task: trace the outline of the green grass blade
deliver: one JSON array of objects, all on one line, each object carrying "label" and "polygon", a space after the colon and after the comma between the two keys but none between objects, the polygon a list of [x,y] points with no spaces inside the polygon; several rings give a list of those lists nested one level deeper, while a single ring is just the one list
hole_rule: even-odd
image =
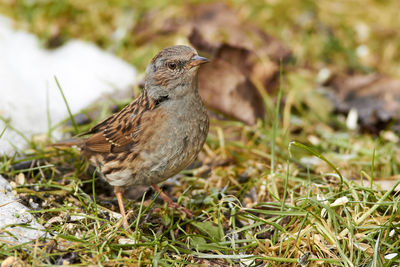
[{"label": "green grass blade", "polygon": [[74,128],[75,133],[77,134],[79,131],[78,126],[71,111],[68,103],[61,86],[60,85],[58,80],[56,76],[54,76],[54,78],[56,82],[58,88],[61,94],[65,104],[70,118]]},{"label": "green grass blade", "polygon": [[296,141],[292,141],[289,145],[289,152],[291,151],[291,147],[294,146],[301,148],[307,151],[313,155],[327,163],[338,175],[340,178],[340,184],[339,191],[342,191],[343,183],[344,180],[343,177],[337,168],[327,159],[322,155],[316,151],[312,148]]}]

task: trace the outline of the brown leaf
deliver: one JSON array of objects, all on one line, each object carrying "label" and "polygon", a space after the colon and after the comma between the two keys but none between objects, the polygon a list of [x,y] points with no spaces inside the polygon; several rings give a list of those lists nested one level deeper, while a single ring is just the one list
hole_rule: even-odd
[{"label": "brown leaf", "polygon": [[[267,56],[272,60],[278,62],[281,60],[285,61],[289,58],[291,54],[289,49],[280,41],[268,34],[258,27],[250,23],[241,20],[237,13],[236,13],[226,5],[222,3],[216,3],[212,4],[199,5],[191,6],[190,12],[194,12],[192,24],[198,33],[202,35],[202,39],[213,47],[216,48],[224,44],[227,44],[234,47],[241,47],[256,52],[256,54],[262,57]],[[201,50],[201,47],[197,47],[197,42],[191,42],[194,46]],[[203,50],[213,55],[214,50]]]},{"label": "brown leaf", "polygon": [[244,122],[248,124],[255,124],[256,118],[264,116],[264,108],[261,96],[252,81],[256,81],[268,91],[273,91],[276,87],[279,75],[279,61],[289,59],[290,51],[279,41],[266,33],[261,29],[251,24],[243,22],[237,14],[225,4],[219,3],[193,6],[189,13],[193,12],[192,30],[188,38],[192,45],[201,52],[209,53],[213,59],[209,64],[201,69],[199,75],[199,90],[207,105]]},{"label": "brown leaf", "polygon": [[199,91],[201,96],[210,107],[221,111],[246,123],[250,124],[254,124],[257,117],[262,117],[264,114],[264,109],[262,99],[254,86],[240,70],[234,66],[221,59],[215,59],[209,64],[204,65],[199,72]]},{"label": "brown leaf", "polygon": [[225,61],[238,68],[245,76],[255,80],[260,81],[264,85],[267,90],[270,89],[270,91],[276,86],[279,76],[279,70],[278,65],[271,61],[260,61],[255,52],[249,50],[244,48],[239,47],[235,47],[227,44],[223,44],[217,49],[216,53],[215,58],[221,59]]},{"label": "brown leaf", "polygon": [[337,74],[332,79],[328,85],[332,92],[332,99],[336,107],[339,112],[347,113],[351,109],[356,109],[358,114],[360,125],[365,129],[375,132],[382,130],[390,121],[399,121],[400,117],[400,80],[397,80],[377,74],[363,75],[356,75],[350,76],[343,74]]}]

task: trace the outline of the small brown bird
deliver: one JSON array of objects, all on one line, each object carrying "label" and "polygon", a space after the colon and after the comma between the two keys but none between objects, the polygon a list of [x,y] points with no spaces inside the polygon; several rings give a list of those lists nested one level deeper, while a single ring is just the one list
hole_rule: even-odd
[{"label": "small brown bird", "polygon": [[[125,228],[129,227],[126,216],[123,201],[124,187],[134,185],[152,185],[155,190],[160,191],[157,184],[178,173],[190,164],[196,157],[202,148],[207,136],[209,125],[208,114],[198,93],[197,74],[200,65],[209,61],[207,58],[199,56],[195,49],[182,45],[167,47],[154,57],[146,69],[145,86],[141,94],[135,100],[120,111],[107,118],[88,131],[80,135],[92,135],[86,138],[52,144],[56,147],[75,146],[79,147],[84,158],[96,167],[101,174],[114,188]],[[164,193],[160,192],[163,199],[173,206],[179,206],[167,197]]]}]

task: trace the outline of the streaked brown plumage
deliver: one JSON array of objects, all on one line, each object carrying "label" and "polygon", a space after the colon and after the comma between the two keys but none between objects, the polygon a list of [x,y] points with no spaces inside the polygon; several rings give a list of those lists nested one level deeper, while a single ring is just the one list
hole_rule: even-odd
[{"label": "streaked brown plumage", "polygon": [[176,174],[190,164],[195,158],[204,144],[208,131],[208,116],[197,90],[197,74],[198,66],[208,61],[207,59],[199,56],[193,48],[186,46],[173,46],[163,50],[153,58],[146,70],[145,87],[141,95],[119,112],[102,121],[89,131],[80,135],[92,135],[86,138],[53,144],[57,147],[76,145],[80,148],[83,156],[92,164],[97,167],[102,176],[114,187],[118,200],[125,227],[128,227],[122,200],[123,187],[133,185],[154,185]]}]

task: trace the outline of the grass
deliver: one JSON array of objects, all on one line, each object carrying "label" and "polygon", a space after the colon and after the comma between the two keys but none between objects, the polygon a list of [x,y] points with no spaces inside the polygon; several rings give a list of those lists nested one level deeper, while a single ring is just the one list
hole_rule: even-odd
[{"label": "grass", "polygon": [[[65,264],[80,266],[171,266],[297,266],[301,263],[306,266],[395,266],[400,264],[400,196],[396,188],[399,183],[399,152],[396,143],[386,138],[384,132],[378,136],[346,129],[344,116],[333,113],[331,104],[314,89],[316,74],[321,67],[361,72],[377,71],[398,77],[400,57],[398,47],[399,33],[392,28],[398,22],[397,1],[335,1],[267,1],[261,5],[259,1],[229,1],[242,17],[268,30],[285,41],[295,54],[296,60],[283,74],[278,98],[285,99],[281,108],[273,96],[265,95],[268,117],[251,127],[235,121],[212,120],[210,132],[196,168],[183,171],[176,180],[166,182],[163,189],[196,215],[192,220],[166,206],[150,191],[136,200],[127,202],[131,225],[131,231],[124,230],[119,219],[117,204],[109,187],[94,174],[86,171],[87,165],[75,150],[56,151],[28,139],[31,148],[21,157],[1,157],[0,174],[13,181],[15,176],[22,173],[27,181],[23,184],[15,184],[15,190],[24,204],[37,203],[38,207],[30,211],[46,228],[48,235],[46,239],[19,245],[0,244],[0,260],[14,256],[21,265],[38,266]],[[154,53],[162,47],[175,41],[179,36],[155,36],[148,41],[142,36],[127,35],[116,41],[110,37],[122,13],[138,23],[149,10],[159,10],[159,14],[179,14],[181,7],[176,0],[157,4],[153,1],[135,1],[129,5],[123,1],[56,1],[11,1],[0,6],[0,11],[14,17],[20,25],[38,34],[46,45],[51,38],[51,26],[59,29],[61,41],[76,37],[92,41],[132,63],[142,71]],[[357,29],[356,25],[370,25],[370,34],[367,40],[361,40]],[[367,43],[371,52],[369,59],[357,56],[357,47]],[[382,180],[391,182],[388,190],[382,190],[378,184]],[[73,133],[76,129],[75,124],[65,130]],[[380,28],[393,33],[386,35],[375,28]],[[78,126],[82,132],[92,125]],[[386,256],[397,252],[392,260]],[[97,122],[106,115],[101,112]],[[0,129],[0,138],[6,129]]]}]

